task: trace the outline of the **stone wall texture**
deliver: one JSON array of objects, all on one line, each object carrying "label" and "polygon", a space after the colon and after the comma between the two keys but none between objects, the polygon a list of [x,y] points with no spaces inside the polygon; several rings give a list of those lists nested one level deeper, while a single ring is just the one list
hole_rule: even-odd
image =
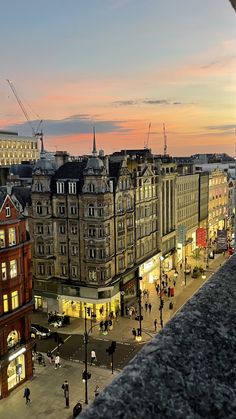
[{"label": "stone wall texture", "polygon": [[161,418],[181,419],[198,418],[231,419],[236,418],[236,257],[235,254],[208,281],[177,314],[152,341],[148,343],[113,381],[110,385],[105,388],[90,406],[79,415],[79,419],[152,419]]}]

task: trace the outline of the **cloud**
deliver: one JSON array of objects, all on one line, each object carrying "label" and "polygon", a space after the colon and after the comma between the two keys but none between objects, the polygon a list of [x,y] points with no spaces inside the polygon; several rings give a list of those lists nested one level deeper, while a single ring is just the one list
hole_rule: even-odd
[{"label": "cloud", "polygon": [[204,128],[211,130],[225,131],[226,130],[235,130],[236,128],[236,124],[225,124],[221,125],[215,125],[207,126]]},{"label": "cloud", "polygon": [[[48,119],[43,121],[43,130],[46,135],[50,136],[57,135],[57,136],[79,134],[88,134],[92,132],[92,127],[95,126],[97,132],[103,133],[110,132],[129,132],[129,129],[122,126],[126,121],[124,120],[112,121],[114,120],[94,120],[90,115],[82,114],[77,115],[73,115],[59,120],[55,119]],[[8,127],[5,129],[17,131],[21,134],[26,136],[26,131],[29,132],[29,126],[27,122],[23,123],[6,126]],[[39,121],[32,121],[32,125],[36,127]]]},{"label": "cloud", "polygon": [[112,102],[112,105],[119,106],[131,106],[150,105],[165,105],[169,106],[176,105],[185,105],[194,104],[192,103],[185,103],[178,101],[172,101],[164,99],[139,99],[135,100],[131,99],[127,99],[129,100],[120,100]]}]

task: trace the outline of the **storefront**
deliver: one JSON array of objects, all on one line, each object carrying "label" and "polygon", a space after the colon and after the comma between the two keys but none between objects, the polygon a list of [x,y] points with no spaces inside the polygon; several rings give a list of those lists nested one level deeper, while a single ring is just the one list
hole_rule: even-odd
[{"label": "storefront", "polygon": [[8,390],[12,389],[16,386],[23,380],[25,379],[25,357],[24,353],[26,350],[26,348],[22,348],[14,354],[9,356],[9,362],[10,360],[7,370],[7,374]]},{"label": "storefront", "polygon": [[155,255],[155,256],[151,258],[140,266],[139,271],[140,276],[142,277],[142,282],[141,280],[140,286],[142,290],[147,288],[147,285],[150,284],[154,283],[159,277],[159,270],[160,272],[159,263],[159,255]]}]

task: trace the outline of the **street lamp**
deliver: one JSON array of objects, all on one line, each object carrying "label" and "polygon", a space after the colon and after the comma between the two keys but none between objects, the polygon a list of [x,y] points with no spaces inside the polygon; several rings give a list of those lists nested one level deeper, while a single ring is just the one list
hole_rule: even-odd
[{"label": "street lamp", "polygon": [[160,325],[163,330],[163,311],[162,313],[163,308],[162,291],[162,262],[164,259],[164,257],[162,256],[160,256],[160,286],[160,306],[159,311],[160,309]]},{"label": "street lamp", "polygon": [[139,277],[138,279],[139,283],[138,296],[139,315],[139,333],[137,337],[136,338],[137,341],[141,341],[142,339],[142,293],[140,285],[140,281],[142,280],[142,277]]},{"label": "street lamp", "polygon": [[82,375],[82,378],[85,384],[85,404],[88,404],[88,379],[92,376],[90,375],[89,377],[88,368],[88,353],[87,348],[88,342],[87,323],[87,309],[89,314],[91,309],[86,307],[86,303],[84,303],[85,315],[84,320],[85,318],[84,329],[84,342],[85,364],[85,368]]},{"label": "street lamp", "polygon": [[206,274],[204,270],[202,273],[202,279],[206,279]]}]

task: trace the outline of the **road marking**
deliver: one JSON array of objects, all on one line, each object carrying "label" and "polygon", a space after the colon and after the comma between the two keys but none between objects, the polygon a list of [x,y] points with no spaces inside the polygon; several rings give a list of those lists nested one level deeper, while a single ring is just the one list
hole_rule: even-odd
[{"label": "road marking", "polygon": [[[61,343],[55,347],[51,352],[52,353],[53,353],[57,350],[59,349],[57,348],[61,348],[59,347],[63,344]],[[71,335],[69,335],[65,340],[64,338],[64,342],[62,343],[64,343],[73,336]]]}]

